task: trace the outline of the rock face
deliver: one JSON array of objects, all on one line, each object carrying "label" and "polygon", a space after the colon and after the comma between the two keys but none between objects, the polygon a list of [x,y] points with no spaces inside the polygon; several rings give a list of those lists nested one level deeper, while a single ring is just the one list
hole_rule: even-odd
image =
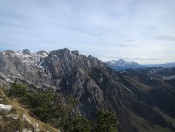
[{"label": "rock face", "polygon": [[[118,73],[111,69],[104,63],[96,58],[92,56],[88,56],[80,55],[78,51],[71,51],[65,48],[65,49],[56,50],[51,52],[41,51],[35,53],[31,53],[27,50],[18,52],[8,51],[0,52],[0,84],[7,84],[16,80],[22,83],[29,85],[31,90],[40,89],[44,90],[51,89],[62,94],[64,98],[72,96],[77,100],[77,105],[75,111],[82,113],[90,119],[94,120],[95,114],[98,109],[104,109],[115,112],[119,119],[120,127],[120,131],[125,132],[133,132],[141,130],[145,128],[153,127],[157,125],[163,128],[174,130],[173,125],[166,120],[158,111],[154,109],[156,107],[161,110],[170,117],[172,114],[165,110],[156,103],[152,103],[153,100],[147,95],[147,91],[142,89],[143,84],[147,89],[152,88],[151,86],[144,84],[136,80],[132,80],[131,76]],[[157,91],[156,91],[149,95],[152,96],[157,96]],[[167,88],[170,90],[174,90],[174,85]],[[175,95],[173,92],[170,96],[171,98]],[[137,123],[142,126],[146,124],[145,126],[140,128]],[[171,102],[175,104],[175,100]],[[161,101],[158,103],[161,104]],[[168,92],[164,94],[168,94]]]}]

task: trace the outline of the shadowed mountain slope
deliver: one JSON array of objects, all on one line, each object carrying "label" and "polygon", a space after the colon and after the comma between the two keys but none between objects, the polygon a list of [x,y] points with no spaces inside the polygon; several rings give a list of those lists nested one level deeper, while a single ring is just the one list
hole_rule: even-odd
[{"label": "shadowed mountain slope", "polygon": [[51,89],[63,95],[65,99],[71,95],[78,102],[74,112],[79,112],[91,120],[95,120],[94,116],[97,110],[103,109],[114,112],[119,119],[120,131],[125,132],[131,132],[155,130],[160,130],[158,129],[166,130],[170,132],[175,131],[175,126],[173,126],[174,120],[174,108],[175,95],[174,90],[175,88],[173,82],[169,82],[163,81],[156,78],[151,80],[152,76],[148,76],[146,71],[136,71],[132,70],[121,73],[116,72],[110,68],[103,62],[92,56],[88,56],[80,55],[78,51],[71,51],[67,49],[62,49],[49,52],[43,51],[35,53],[30,53],[27,49],[19,52],[9,51],[0,52],[0,85],[8,85],[12,82],[17,81],[26,84],[30,87],[30,90],[44,90]]}]

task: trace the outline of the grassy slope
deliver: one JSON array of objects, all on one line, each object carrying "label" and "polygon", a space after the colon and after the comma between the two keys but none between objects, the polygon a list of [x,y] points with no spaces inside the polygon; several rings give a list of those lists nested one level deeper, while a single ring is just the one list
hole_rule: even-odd
[{"label": "grassy slope", "polygon": [[[174,131],[168,128],[164,128],[160,126],[151,126],[147,121],[140,117],[135,115],[132,113],[132,116],[130,120],[131,120],[132,125],[139,129],[140,132],[174,132]],[[171,123],[175,128],[175,119],[163,113],[157,108],[154,109],[159,112],[164,117],[167,122],[171,122]]]},{"label": "grassy slope", "polygon": [[[0,120],[0,132],[6,132],[6,131],[10,132],[17,131],[21,131],[25,129],[26,127],[26,129],[34,131],[34,129],[38,128],[40,131],[44,132],[48,131],[53,132],[57,132],[59,131],[48,124],[42,122],[37,119],[30,116],[30,110],[26,108],[19,103],[17,99],[11,99],[7,98],[1,89],[0,90],[0,103],[3,104],[9,104],[13,106],[13,108],[12,110],[8,112],[2,111],[0,112],[0,116],[4,117]],[[17,115],[18,117],[18,119],[14,119],[6,116],[8,116],[9,115]],[[27,119],[28,120],[24,120],[24,114]]]},{"label": "grassy slope", "polygon": [[[164,128],[159,126],[152,126],[148,123],[150,122],[148,122],[142,118],[137,116],[138,115],[134,115],[132,112],[132,116],[130,120],[131,120],[132,125],[139,129],[142,132],[172,132],[174,131],[168,128]],[[149,87],[149,86],[142,84],[137,81],[133,78],[128,78],[130,77],[125,76],[125,79],[131,83],[133,85],[138,88],[140,88],[138,89],[142,91],[146,91],[152,88]],[[156,111],[161,114],[166,121],[169,122],[175,127],[175,119],[171,117],[166,114],[162,113],[158,108],[155,108]]]}]

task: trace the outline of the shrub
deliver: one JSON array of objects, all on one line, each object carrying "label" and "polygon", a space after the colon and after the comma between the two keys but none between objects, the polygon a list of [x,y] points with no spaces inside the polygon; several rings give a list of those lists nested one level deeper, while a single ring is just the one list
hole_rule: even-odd
[{"label": "shrub", "polygon": [[9,91],[7,92],[10,97],[20,98],[21,103],[27,104],[31,109],[31,114],[33,114],[41,120],[48,123],[53,125],[53,126],[68,132],[88,132],[92,131],[99,132],[117,132],[117,119],[115,115],[113,113],[107,112],[102,111],[102,110],[98,111],[96,115],[97,121],[95,122],[89,120],[84,116],[79,113],[78,114],[73,112],[73,110],[76,105],[76,101],[71,97],[70,97],[65,101],[61,95],[55,92],[51,91],[33,92],[29,93],[26,86],[20,84],[14,83]]},{"label": "shrub", "polygon": [[11,88],[7,91],[7,95],[10,97],[14,98],[18,98],[19,102],[25,105],[28,105],[29,103],[29,93],[27,89],[27,86],[25,85],[19,84],[15,82],[15,83],[12,84]]},{"label": "shrub", "polygon": [[94,131],[99,132],[117,132],[117,119],[115,115],[113,113],[109,112],[105,112],[101,110],[97,112],[97,119],[96,130]]}]

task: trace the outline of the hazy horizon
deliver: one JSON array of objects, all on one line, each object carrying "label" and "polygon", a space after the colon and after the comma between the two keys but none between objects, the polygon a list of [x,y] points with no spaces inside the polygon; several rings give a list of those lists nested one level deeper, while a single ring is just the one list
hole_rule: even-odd
[{"label": "hazy horizon", "polygon": [[[104,62],[113,61],[123,60],[129,62],[135,62],[141,65],[146,65],[144,66],[148,65],[146,66],[153,65],[162,64],[175,63],[175,62],[171,62],[161,63],[140,63],[136,61],[133,61],[137,59],[138,58],[127,58],[117,57],[114,59],[105,60],[105,61],[101,59],[96,56],[92,56],[97,58]],[[0,47],[0,52],[4,52],[8,50],[11,50],[15,52],[21,52],[22,50],[26,50],[27,48],[19,50],[7,49],[1,49]],[[43,50],[45,49],[43,49],[36,51],[32,51],[29,49],[28,49],[31,53],[35,53],[39,51]],[[85,54],[80,52],[80,55],[84,55],[88,57],[88,56],[92,54]],[[52,51],[46,50],[44,51],[49,52],[53,51],[51,50]],[[53,49],[56,50],[61,50],[59,49]],[[70,50],[70,49],[68,50],[73,51],[75,50]],[[64,49],[63,47],[62,49]]]},{"label": "hazy horizon", "polygon": [[64,48],[68,48],[71,50],[79,50],[81,54],[88,55],[92,55],[104,61],[123,59],[129,61],[134,61],[143,64],[160,64],[164,63],[175,62],[175,19],[174,15],[175,9],[175,0],[149,0],[145,1],[141,0],[90,0],[86,1],[78,0],[71,1],[71,0],[22,0],[6,0],[4,1],[0,1],[0,51],[9,49],[17,51],[17,50],[28,49],[34,52],[41,50],[45,50],[50,51]]}]

